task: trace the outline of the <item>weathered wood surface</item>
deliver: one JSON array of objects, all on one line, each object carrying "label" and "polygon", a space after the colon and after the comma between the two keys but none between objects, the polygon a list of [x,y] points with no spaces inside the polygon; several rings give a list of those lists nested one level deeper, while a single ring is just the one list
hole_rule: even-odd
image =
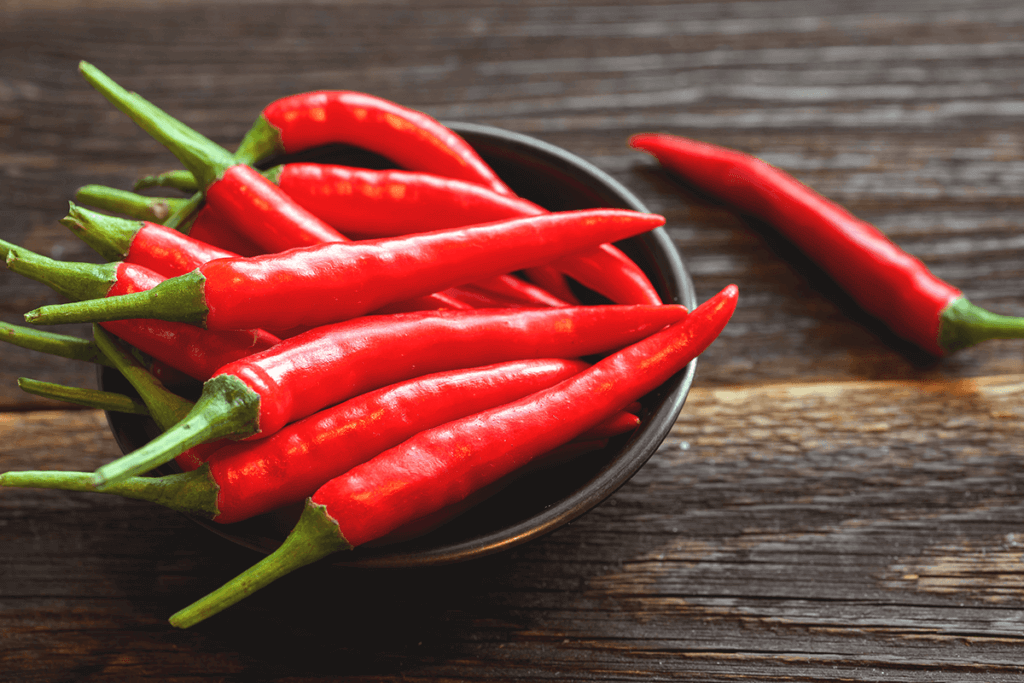
[{"label": "weathered wood surface", "polygon": [[[674,131],[758,154],[869,220],[986,308],[1023,315],[1024,138],[1021,133],[1024,9],[1010,0],[885,3],[868,0],[661,3],[444,2],[0,1],[0,237],[59,259],[97,260],[58,223],[76,187],[93,182],[127,188],[137,176],[178,165],[75,75],[76,62],[85,58],[224,145],[234,146],[263,105],[278,96],[315,88],[363,89],[447,119],[497,125],[536,136],[596,162],[665,216],[702,299],[731,281],[740,285],[741,303],[734,320],[701,362],[696,387],[673,433],[650,463],[611,499],[575,523],[535,543],[474,563],[415,571],[363,571],[313,566],[188,632],[168,628],[166,616],[252,563],[255,556],[162,509],[97,495],[5,490],[0,497],[0,680],[393,680],[786,680],[1017,681],[1024,672],[1021,473],[1024,372],[1021,342],[991,342],[938,362],[918,355],[876,325],[768,230],[680,186],[624,143],[632,132]],[[0,359],[0,468],[92,468],[118,454],[100,413],[60,410],[18,392],[17,376],[92,386],[94,369],[7,347]],[[0,270],[0,316],[8,322],[57,297],[41,285]]]}]

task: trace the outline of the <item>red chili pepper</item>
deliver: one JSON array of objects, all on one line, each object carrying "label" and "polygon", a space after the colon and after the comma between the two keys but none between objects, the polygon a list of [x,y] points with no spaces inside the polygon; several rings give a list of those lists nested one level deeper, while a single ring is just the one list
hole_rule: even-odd
[{"label": "red chili pepper", "polygon": [[204,384],[203,392],[189,416],[178,425],[140,449],[97,470],[97,485],[149,470],[194,445],[217,438],[263,438],[278,431],[287,424],[362,393],[409,378],[443,370],[480,366],[507,360],[550,357],[577,358],[618,348],[684,317],[687,310],[680,306],[598,306],[511,310],[432,311],[357,318],[344,323],[320,327],[291,338],[266,351],[223,366]]},{"label": "red chili pepper", "polygon": [[[72,204],[69,215],[61,221],[87,244],[109,260],[121,260],[148,268],[165,277],[176,277],[190,272],[208,262],[218,258],[237,258],[238,254],[215,247],[161,225],[145,221],[131,221],[86,210]],[[454,293],[435,293],[400,302],[403,310],[434,310],[444,308],[463,309],[472,307]],[[293,336],[298,330],[273,330],[278,336]]]},{"label": "red chili pepper", "polygon": [[153,137],[171,150],[193,174],[205,192],[207,203],[246,237],[268,252],[272,252],[329,241],[345,241],[345,237],[291,200],[283,191],[251,167],[236,160],[234,156],[222,147],[178,121],[141,97],[127,91],[89,63],[80,62],[79,71],[91,85]]},{"label": "red chili pepper", "polygon": [[[271,169],[266,175],[302,206],[340,231],[366,238],[379,238],[545,214],[547,210],[527,200],[498,194],[481,185],[421,172],[361,169],[329,164],[294,163]],[[659,304],[661,299],[641,269],[615,246],[607,243],[559,259],[551,267],[570,276],[616,303]],[[568,298],[562,304],[575,302]],[[554,297],[565,298],[552,291]]]},{"label": "red chili pepper", "polygon": [[593,209],[549,214],[528,218],[395,238],[348,243],[331,243],[252,258],[220,259],[204,264],[189,274],[168,280],[161,287],[117,300],[111,298],[45,307],[25,314],[28,322],[48,324],[144,317],[187,322],[213,329],[244,329],[256,327],[281,331],[301,325],[314,326],[359,316],[391,303],[481,280],[486,277],[546,263],[587,246],[630,237],[663,224],[662,216],[618,209]]},{"label": "red chili pepper", "polygon": [[[189,203],[188,199],[146,196],[114,188],[94,184],[81,187],[75,193],[75,202],[96,208],[123,214],[132,218],[152,222],[163,225],[170,216],[181,211]],[[264,252],[241,236],[209,205],[203,205],[191,219],[177,228],[178,231],[207,244],[244,256],[252,256]]]},{"label": "red chili pepper", "polygon": [[[260,441],[227,443],[208,459],[199,472],[158,477],[137,477],[103,488],[103,492],[157,503],[226,524],[240,521],[304,499],[328,481],[423,430],[512,401],[563,380],[589,366],[581,361],[536,359],[431,374],[363,394],[297,422]],[[1,485],[91,490],[91,473],[67,472],[58,473],[14,472],[0,477]],[[620,426],[608,421],[603,427],[616,431]]]},{"label": "red chili pepper", "polygon": [[352,548],[385,535],[401,526],[456,504],[594,426],[663,383],[704,350],[720,334],[735,308],[738,290],[731,285],[680,322],[598,362],[594,366],[558,384],[514,402],[427,430],[323,485],[307,502],[301,519],[279,549],[234,580],[169,618],[173,626],[185,628],[204,620],[291,571],[336,552]]},{"label": "red chili pepper", "polygon": [[644,134],[631,137],[631,146],[650,152],[668,169],[695,186],[774,226],[835,279],[860,306],[883,322],[898,335],[939,357],[990,338],[1024,338],[1024,319],[993,314],[970,303],[958,289],[934,276],[921,261],[903,251],[873,226],[857,218],[787,174],[748,154],[671,135]]},{"label": "red chili pepper", "polygon": [[[104,328],[143,352],[196,379],[203,381],[210,378],[217,369],[230,362],[269,348],[279,342],[278,338],[262,330],[207,331],[192,325],[148,319],[103,322]],[[58,262],[7,242],[0,241],[0,251],[11,270],[46,284],[68,299],[114,297],[146,290],[164,281],[163,277],[146,268],[121,262],[102,264]]]},{"label": "red chili pepper", "polygon": [[330,144],[352,145],[380,154],[408,169],[420,170],[481,184],[500,194],[515,196],[511,190],[461,137],[426,114],[368,94],[348,91],[319,91],[285,97],[268,105],[243,139],[235,155],[246,164],[279,153],[292,153]]}]

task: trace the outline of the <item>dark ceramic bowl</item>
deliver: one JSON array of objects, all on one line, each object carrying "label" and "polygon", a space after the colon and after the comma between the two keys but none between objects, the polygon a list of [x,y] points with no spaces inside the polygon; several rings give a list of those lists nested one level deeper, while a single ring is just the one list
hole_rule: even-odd
[{"label": "dark ceramic bowl", "polygon": [[[410,540],[362,547],[335,556],[338,565],[373,567],[403,567],[441,564],[481,557],[534,539],[576,519],[611,495],[643,466],[663,441],[682,408],[695,372],[696,361],[642,400],[641,425],[633,434],[613,440],[606,448],[552,468],[526,474],[460,516],[430,532]],[[462,123],[446,123],[465,138],[516,193],[550,210],[614,207],[648,211],[634,195],[597,167],[562,149],[527,136],[495,128]],[[617,243],[646,273],[666,303],[681,303],[692,309],[696,304],[693,286],[679,255],[665,231],[660,229]],[[232,541],[263,552],[272,552],[280,543],[295,520],[295,510],[283,510],[233,525],[219,525],[202,520],[195,521]],[[151,420],[108,412],[108,422],[122,451],[133,451],[158,433]],[[272,162],[310,160],[374,167],[387,167],[386,161],[352,148],[331,147]],[[100,383],[104,389],[132,393],[118,373],[101,368]],[[598,296],[581,288],[583,303],[600,303]]]}]

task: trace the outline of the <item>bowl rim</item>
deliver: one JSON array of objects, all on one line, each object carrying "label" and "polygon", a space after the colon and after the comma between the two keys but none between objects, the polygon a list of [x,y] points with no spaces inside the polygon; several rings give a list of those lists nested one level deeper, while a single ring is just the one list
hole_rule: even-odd
[{"label": "bowl rim", "polygon": [[[402,549],[403,543],[361,548],[337,555],[329,561],[340,567],[401,568],[440,565],[476,559],[509,549],[550,533],[578,518],[605,500],[630,479],[651,458],[667,435],[682,409],[695,375],[697,363],[696,359],[659,388],[663,395],[656,408],[617,454],[587,482],[563,498],[521,521],[463,540],[426,548]],[[491,144],[539,159],[594,191],[613,196],[622,207],[645,212],[650,211],[630,190],[592,163],[562,148],[525,134],[481,124],[444,121],[445,125],[464,138],[473,146]],[[660,257],[662,274],[667,280],[665,286],[677,301],[691,310],[697,305],[692,281],[680,255],[663,226],[634,238]],[[262,553],[270,552],[278,541],[267,539],[272,544],[253,542],[230,532],[230,528],[190,515],[184,515],[201,526],[226,539]],[[128,453],[135,446],[118,426],[126,417],[107,411],[107,422],[121,450]],[[98,366],[98,381],[102,389],[111,371]]]}]

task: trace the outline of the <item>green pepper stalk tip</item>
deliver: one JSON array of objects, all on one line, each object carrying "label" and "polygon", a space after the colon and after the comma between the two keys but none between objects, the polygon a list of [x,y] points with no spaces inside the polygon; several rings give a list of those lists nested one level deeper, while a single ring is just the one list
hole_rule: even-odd
[{"label": "green pepper stalk tip", "polygon": [[183,629],[188,628],[220,612],[294,570],[324,558],[336,552],[351,549],[352,545],[343,536],[336,520],[327,513],[326,508],[307,499],[303,512],[295,527],[279,548],[255,565],[211,593],[172,615],[169,620],[172,626]]},{"label": "green pepper stalk tip", "polygon": [[29,394],[91,408],[114,412],[142,415],[147,415],[151,414],[145,404],[120,393],[74,387],[22,377],[17,379],[18,387]]},{"label": "green pepper stalk tip", "polygon": [[179,159],[194,175],[202,188],[208,187],[229,167],[237,163],[233,155],[221,146],[171,116],[134,92],[129,92],[91,64],[82,60],[79,65],[79,71],[88,82],[116,107],[131,118],[139,126],[175,154]]},{"label": "green pepper stalk tip", "polygon": [[105,493],[152,503],[180,512],[213,520],[220,514],[217,505],[219,489],[211,474],[209,465],[205,463],[193,471],[158,477],[130,477],[120,482],[109,484],[102,489],[96,489],[91,472],[39,471],[14,471],[0,474],[0,487],[41,488],[71,491]]}]

